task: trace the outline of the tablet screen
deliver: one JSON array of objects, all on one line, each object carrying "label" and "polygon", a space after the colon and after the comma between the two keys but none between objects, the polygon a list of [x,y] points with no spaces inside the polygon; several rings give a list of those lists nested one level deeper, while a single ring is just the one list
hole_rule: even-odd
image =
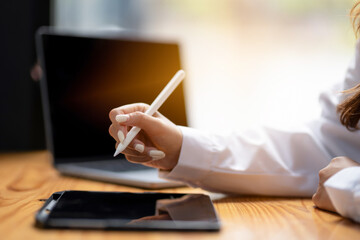
[{"label": "tablet screen", "polygon": [[41,210],[37,213],[37,225],[41,227],[60,228],[90,228],[113,229],[126,229],[130,230],[134,229],[195,230],[219,230],[220,226],[215,210],[210,199],[207,195],[199,194],[175,194],[153,193],[100,192],[76,191],[63,191],[65,192],[54,193],[47,201]]}]

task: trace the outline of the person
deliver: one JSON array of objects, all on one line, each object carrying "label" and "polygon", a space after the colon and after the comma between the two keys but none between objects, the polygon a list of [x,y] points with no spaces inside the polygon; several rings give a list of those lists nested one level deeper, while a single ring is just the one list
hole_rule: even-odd
[{"label": "person", "polygon": [[[358,221],[360,214],[360,204],[355,204],[360,198],[358,193],[356,200],[352,194],[358,186],[360,177],[358,164],[360,153],[360,131],[355,131],[357,124],[353,116],[359,118],[360,110],[360,60],[360,42],[357,42],[355,56],[346,73],[344,81],[320,95],[320,100],[322,111],[319,117],[302,125],[290,129],[264,128],[252,129],[239,133],[233,133],[228,135],[210,134],[192,128],[177,126],[157,111],[153,116],[143,114],[149,106],[142,103],[131,104],[112,109],[109,114],[112,123],[109,128],[109,133],[116,141],[116,146],[123,141],[129,129],[133,126],[137,126],[143,129],[123,152],[128,161],[138,163],[159,169],[160,176],[170,180],[181,181],[193,187],[198,187],[214,192],[279,196],[312,196],[316,206],[325,210],[334,211]],[[348,89],[359,90],[356,94],[349,97],[339,92]],[[359,16],[358,3],[352,8],[352,13],[356,13],[354,23]],[[357,178],[345,179],[354,173]],[[353,112],[348,116],[350,105]],[[349,214],[357,207],[354,215]],[[353,96],[358,96],[357,100],[352,100]],[[349,180],[342,185],[344,179]],[[345,186],[345,191],[340,189]],[[347,105],[347,101],[353,104]]]}]

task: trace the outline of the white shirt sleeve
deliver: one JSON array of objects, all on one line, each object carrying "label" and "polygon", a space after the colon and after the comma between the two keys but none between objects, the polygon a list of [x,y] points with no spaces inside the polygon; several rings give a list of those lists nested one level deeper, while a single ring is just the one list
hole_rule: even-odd
[{"label": "white shirt sleeve", "polygon": [[355,160],[360,156],[360,131],[350,132],[339,122],[339,117],[336,111],[336,107],[342,100],[341,90],[353,87],[360,79],[360,69],[359,44],[358,44],[355,58],[349,68],[344,82],[333,89],[320,95],[320,102],[322,106],[322,115],[315,120],[299,127],[288,129],[278,129],[270,128],[254,129],[225,136],[209,134],[191,128],[181,127],[183,135],[183,143],[178,163],[171,172],[160,171],[160,176],[170,180],[182,181],[193,187],[200,187],[206,190],[216,192],[250,194],[280,196],[311,196],[316,190],[318,182],[318,171],[326,166],[333,157],[340,156],[347,156]]},{"label": "white shirt sleeve", "polygon": [[360,223],[360,167],[350,167],[342,170],[335,174],[327,180],[324,184],[326,190],[328,194],[330,199],[334,206],[337,212],[341,215],[352,219]]}]

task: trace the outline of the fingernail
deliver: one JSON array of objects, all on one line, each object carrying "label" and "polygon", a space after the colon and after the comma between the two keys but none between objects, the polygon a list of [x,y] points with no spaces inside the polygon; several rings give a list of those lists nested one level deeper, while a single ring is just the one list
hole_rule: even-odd
[{"label": "fingernail", "polygon": [[157,157],[152,157],[153,162],[155,160],[159,160],[163,158],[164,158],[164,156],[161,156]]},{"label": "fingernail", "polygon": [[139,152],[140,153],[142,153],[144,150],[144,146],[141,144],[135,144],[135,150]]},{"label": "fingernail", "polygon": [[153,160],[156,160],[161,159],[165,157],[165,153],[162,151],[156,150],[152,150],[150,151],[149,152],[149,156],[152,157]]},{"label": "fingernail", "polygon": [[122,131],[120,130],[119,129],[117,136],[118,134],[119,141],[122,143],[123,142],[125,137]]},{"label": "fingernail", "polygon": [[121,123],[126,121],[130,118],[129,117],[128,115],[116,115],[115,119],[116,119],[117,122]]}]

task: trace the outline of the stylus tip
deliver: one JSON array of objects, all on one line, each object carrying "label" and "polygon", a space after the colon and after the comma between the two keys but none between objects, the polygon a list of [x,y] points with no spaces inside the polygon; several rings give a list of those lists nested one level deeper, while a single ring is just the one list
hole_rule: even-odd
[{"label": "stylus tip", "polygon": [[116,157],[120,152],[120,150],[119,152],[117,148],[113,156]]},{"label": "stylus tip", "polygon": [[126,147],[125,145],[124,147],[124,145],[120,143],[117,148],[114,154],[114,158],[115,157],[123,151]]}]

